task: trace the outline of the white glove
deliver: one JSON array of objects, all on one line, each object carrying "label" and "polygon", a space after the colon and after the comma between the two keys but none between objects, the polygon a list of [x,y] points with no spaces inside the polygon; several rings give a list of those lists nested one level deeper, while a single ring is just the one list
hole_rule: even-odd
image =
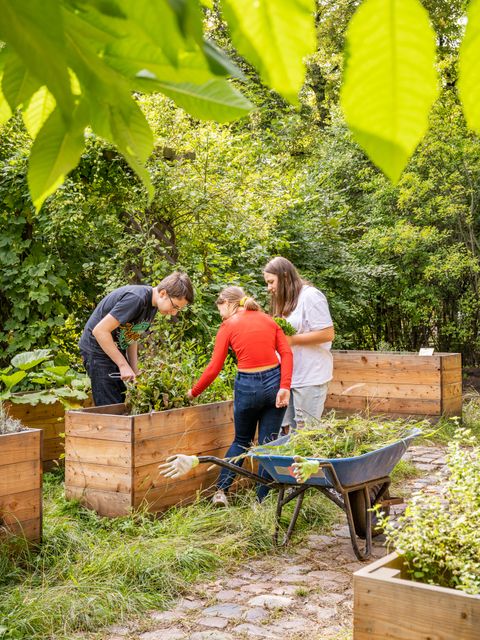
[{"label": "white glove", "polygon": [[160,473],[164,476],[170,478],[176,478],[184,475],[199,464],[199,460],[197,456],[192,455],[192,456],[181,454],[176,454],[166,459],[166,463],[159,465]]},{"label": "white glove", "polygon": [[318,461],[313,460],[309,460],[300,456],[294,456],[294,461],[295,461],[292,465],[293,474],[298,482],[303,483],[307,481],[312,475],[318,472],[320,465]]}]

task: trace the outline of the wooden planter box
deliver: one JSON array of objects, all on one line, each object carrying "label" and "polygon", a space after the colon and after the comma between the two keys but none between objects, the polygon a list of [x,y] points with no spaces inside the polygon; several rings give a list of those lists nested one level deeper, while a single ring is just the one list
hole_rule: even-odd
[{"label": "wooden planter box", "polygon": [[480,596],[469,595],[457,590],[433,586],[415,582],[406,577],[402,558],[393,553],[354,573],[354,640],[451,640],[477,640],[480,636]]},{"label": "wooden planter box", "polygon": [[333,351],[334,370],[333,379],[329,386],[325,408],[349,412],[364,412],[376,414],[439,416],[461,415],[462,407],[462,385],[461,354],[438,353],[431,356],[420,356],[414,353],[353,351]]},{"label": "wooden planter box", "polygon": [[86,506],[105,516],[119,516],[128,514],[131,509],[146,506],[150,512],[161,511],[172,505],[192,501],[198,491],[209,488],[218,474],[219,468],[207,472],[208,465],[199,465],[184,479],[167,479],[159,474],[158,465],[171,455],[176,453],[223,456],[234,438],[233,417],[233,401],[222,402],[133,416],[124,415],[125,407],[121,404],[66,412],[66,425],[65,488],[67,498],[77,498]]},{"label": "wooden planter box", "polygon": [[[61,455],[64,454],[65,409],[62,403],[59,401],[53,404],[45,404],[39,403],[35,405],[28,404],[6,403],[8,411],[12,418],[19,419],[24,426],[35,429],[41,429],[43,432],[43,447],[42,454],[43,470],[48,471],[58,464]],[[90,404],[91,399],[85,401],[86,406]]]},{"label": "wooden planter box", "polygon": [[17,433],[0,435],[0,536],[4,533],[9,531],[17,535],[23,535],[30,541],[40,541],[42,530],[42,474],[41,455],[42,431],[37,429],[31,429]]}]

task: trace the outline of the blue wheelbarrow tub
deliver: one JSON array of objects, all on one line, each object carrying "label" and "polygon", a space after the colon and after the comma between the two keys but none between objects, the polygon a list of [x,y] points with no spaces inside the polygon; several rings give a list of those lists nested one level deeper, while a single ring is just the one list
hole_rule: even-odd
[{"label": "blue wheelbarrow tub", "polygon": [[[328,467],[329,463],[335,470],[338,480],[343,487],[361,485],[379,478],[387,477],[404,454],[412,439],[421,434],[420,429],[413,429],[406,437],[382,448],[355,457],[326,459],[322,458],[307,458],[327,465],[319,468],[318,473],[313,475],[307,480],[307,484],[329,487],[335,486],[334,480]],[[293,475],[292,466],[295,459],[291,456],[277,456],[272,453],[271,448],[277,446],[286,444],[291,436],[287,435],[269,443],[263,454],[261,446],[251,454],[275,480],[282,483],[295,485],[300,484]]]}]

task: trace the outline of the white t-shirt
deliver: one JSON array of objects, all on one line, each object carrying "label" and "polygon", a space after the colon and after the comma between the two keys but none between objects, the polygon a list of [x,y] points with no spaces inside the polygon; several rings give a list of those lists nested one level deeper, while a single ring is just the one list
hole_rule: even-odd
[{"label": "white t-shirt", "polygon": [[[323,384],[331,380],[333,376],[333,358],[331,352],[331,341],[322,344],[300,345],[292,345],[293,357],[293,369],[292,388]],[[297,305],[293,311],[286,319],[300,334],[319,330],[334,326],[325,295],[317,289],[308,285],[304,285],[299,295]]]}]

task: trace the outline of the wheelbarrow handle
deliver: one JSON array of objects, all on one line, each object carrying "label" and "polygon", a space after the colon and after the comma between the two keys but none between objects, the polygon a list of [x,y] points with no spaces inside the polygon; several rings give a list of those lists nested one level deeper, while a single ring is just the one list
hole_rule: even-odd
[{"label": "wheelbarrow handle", "polygon": [[234,472],[236,474],[250,479],[258,483],[274,488],[281,486],[281,484],[270,479],[266,479],[259,475],[249,471],[224,459],[213,456],[198,456],[199,463],[211,463]]}]

